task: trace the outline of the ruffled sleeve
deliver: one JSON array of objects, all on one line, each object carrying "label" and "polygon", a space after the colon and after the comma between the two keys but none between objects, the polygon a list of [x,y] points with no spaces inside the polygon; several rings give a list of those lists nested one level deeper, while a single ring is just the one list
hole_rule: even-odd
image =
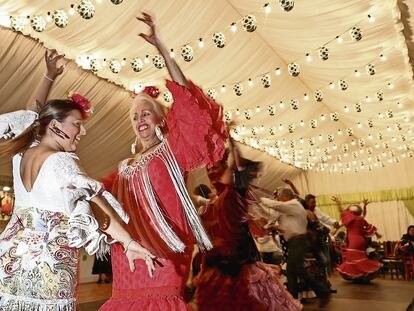
[{"label": "ruffled sleeve", "polygon": [[222,159],[224,153],[227,136],[222,115],[222,107],[213,100],[207,97],[199,87],[188,81],[189,87],[187,88],[171,81],[167,81],[167,87],[173,95],[174,102],[170,111],[167,117],[167,122],[169,130],[168,142],[181,168],[185,171],[190,171],[196,168],[213,165],[211,164]]},{"label": "ruffled sleeve", "polygon": [[364,236],[367,237],[373,237],[377,232],[377,228],[373,225],[369,224],[364,218],[363,220],[363,226]]},{"label": "ruffled sleeve", "polygon": [[62,152],[58,154],[54,169],[56,174],[57,179],[61,186],[65,198],[67,213],[70,215],[69,220],[69,228],[68,232],[69,246],[79,248],[84,246],[89,255],[96,253],[98,257],[102,257],[111,250],[109,244],[116,242],[99,230],[99,225],[93,214],[89,201],[98,195],[102,195],[125,223],[128,223],[129,218],[116,199],[109,192],[104,190],[103,184],[87,176],[80,167],[78,157],[72,153]]},{"label": "ruffled sleeve", "polygon": [[38,116],[36,112],[29,110],[20,110],[18,111],[12,112],[0,115],[0,139],[5,138],[3,139],[8,139],[20,135],[24,131],[35,121]]}]

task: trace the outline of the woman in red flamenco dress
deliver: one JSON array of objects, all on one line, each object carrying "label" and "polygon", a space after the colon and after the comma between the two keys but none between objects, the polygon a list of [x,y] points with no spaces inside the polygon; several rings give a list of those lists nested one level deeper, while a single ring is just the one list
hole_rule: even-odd
[{"label": "woman in red flamenco dress", "polygon": [[267,265],[261,262],[259,254],[249,229],[248,223],[251,218],[248,212],[248,206],[255,203],[248,183],[256,177],[259,172],[260,163],[240,158],[237,151],[233,148],[235,163],[234,167],[227,167],[226,158],[216,163],[208,171],[209,178],[217,192],[218,197],[216,201],[208,207],[202,217],[205,226],[213,241],[214,248],[206,253],[203,257],[201,270],[194,282],[196,289],[196,300],[199,311],[266,311],[295,311],[303,309],[301,304],[290,295],[280,280],[278,275],[280,271],[277,266]]},{"label": "woman in red flamenco dress", "polygon": [[363,216],[366,214],[366,206],[369,202],[364,199],[364,208],[362,208],[358,205],[352,205],[342,212],[341,202],[337,196],[332,198],[337,205],[341,213],[341,221],[347,230],[347,245],[343,263],[336,268],[345,280],[361,282],[368,282],[377,276],[382,264],[375,260],[367,258],[366,250],[368,241],[375,234],[379,239],[381,236],[377,231],[376,227],[368,223]]},{"label": "woman in red flamenco dress", "polygon": [[123,205],[131,220],[127,228],[133,238],[146,247],[157,257],[154,261],[156,268],[153,276],[148,275],[146,266],[140,262],[135,263],[136,270],[131,274],[121,246],[115,244],[112,249],[113,286],[112,297],[99,310],[144,310],[149,311],[192,310],[183,300],[183,291],[189,274],[194,242],[203,250],[211,249],[212,245],[202,225],[185,186],[185,173],[199,167],[208,166],[222,158],[225,149],[224,145],[227,135],[222,118],[222,107],[204,95],[201,89],[186,79],[176,63],[158,37],[154,21],[150,15],[143,13],[143,18],[137,18],[151,28],[151,35],[139,34],[148,42],[156,47],[165,60],[167,68],[173,80],[166,83],[175,101],[167,114],[164,109],[154,98],[159,92],[151,86],[134,98],[130,114],[132,126],[137,136],[136,145],[132,148],[139,150],[133,158],[122,161],[111,191]]}]

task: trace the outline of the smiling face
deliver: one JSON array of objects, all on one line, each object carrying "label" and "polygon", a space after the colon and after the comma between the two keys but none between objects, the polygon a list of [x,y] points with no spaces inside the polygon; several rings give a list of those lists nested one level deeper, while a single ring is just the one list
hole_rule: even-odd
[{"label": "smiling face", "polygon": [[131,124],[137,137],[142,141],[151,141],[156,139],[156,135],[155,130],[156,126],[161,124],[163,119],[162,114],[157,111],[155,106],[148,101],[145,97],[137,96],[134,100],[133,105],[134,105],[130,113]]},{"label": "smiling face", "polygon": [[61,138],[55,134],[51,134],[54,138],[63,149],[64,151],[69,152],[75,152],[82,136],[86,134],[86,130],[83,123],[84,123],[81,112],[78,110],[71,110],[68,114],[66,118],[61,122],[56,120],[52,120],[49,127],[56,127],[67,135],[70,138]]}]

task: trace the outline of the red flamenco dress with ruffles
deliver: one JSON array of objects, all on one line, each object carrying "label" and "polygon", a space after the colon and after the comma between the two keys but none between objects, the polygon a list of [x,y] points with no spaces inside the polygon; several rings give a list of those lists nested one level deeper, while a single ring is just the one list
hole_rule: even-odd
[{"label": "red flamenco dress with ruffles", "polygon": [[343,263],[337,267],[337,269],[345,280],[358,280],[367,281],[373,279],[382,266],[380,262],[368,258],[366,254],[367,240],[375,234],[377,229],[366,221],[363,217],[356,215],[353,211],[345,210],[341,216],[342,223],[347,228],[347,239],[348,241],[346,250],[344,255],[345,259]]},{"label": "red flamenco dress with ruffles", "polygon": [[227,136],[222,118],[222,107],[204,95],[201,89],[190,82],[188,89],[168,80],[167,86],[174,98],[174,102],[167,116],[168,137],[149,154],[133,162],[126,160],[121,163],[112,190],[130,217],[127,229],[135,239],[155,255],[162,266],[158,265],[152,278],[148,275],[146,264],[141,260],[135,261],[136,270],[131,273],[121,244],[115,244],[112,248],[113,290],[111,299],[104,304],[100,310],[144,310],[148,311],[191,310],[182,297],[189,273],[195,239],[205,249],[212,248],[210,242],[204,232],[195,210],[189,212],[188,192],[181,187],[183,182],[178,175],[183,177],[185,173],[199,167],[208,166],[223,157]]},{"label": "red flamenco dress with ruffles", "polygon": [[214,248],[204,255],[202,269],[194,281],[196,288],[196,299],[199,311],[290,311],[302,310],[301,304],[290,295],[280,280],[275,266],[262,263],[248,226],[249,217],[248,212],[248,203],[245,197],[246,192],[233,186],[220,183],[214,183],[218,196],[214,204],[209,206],[207,210],[202,216],[205,226],[213,241]]}]

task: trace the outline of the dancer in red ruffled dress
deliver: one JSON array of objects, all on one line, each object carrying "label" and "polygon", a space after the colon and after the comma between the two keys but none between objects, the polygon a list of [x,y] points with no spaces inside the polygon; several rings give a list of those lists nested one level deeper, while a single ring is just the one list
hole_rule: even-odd
[{"label": "dancer in red ruffled dress", "polygon": [[205,226],[213,241],[214,248],[204,255],[201,271],[194,281],[196,288],[196,300],[199,311],[277,311],[294,311],[301,310],[301,304],[291,296],[279,279],[277,266],[268,265],[261,262],[259,254],[249,229],[248,223],[251,218],[248,212],[248,200],[253,203],[249,183],[259,174],[260,163],[240,158],[234,148],[235,166],[228,167],[225,159],[216,163],[209,171],[209,177],[217,192],[218,198],[206,211],[202,216]]},{"label": "dancer in red ruffled dress", "polygon": [[165,60],[167,68],[173,80],[167,82],[167,87],[172,94],[174,101],[169,112],[165,113],[164,107],[154,99],[158,93],[156,89],[149,88],[135,97],[131,111],[131,122],[137,136],[136,145],[132,147],[138,151],[134,158],[122,161],[112,189],[130,217],[128,229],[133,237],[157,256],[154,276],[149,278],[145,264],[138,262],[134,273],[130,272],[121,246],[115,244],[112,249],[113,283],[112,298],[102,306],[100,310],[163,310],[189,310],[182,297],[190,267],[194,242],[203,250],[211,249],[212,245],[203,227],[186,189],[183,173],[199,167],[207,166],[222,158],[225,149],[224,145],[227,135],[222,118],[222,107],[204,95],[201,89],[186,79],[178,66],[158,37],[154,21],[150,15],[144,13],[142,18],[137,18],[151,28],[151,35],[140,34],[145,40],[156,47]]},{"label": "dancer in red ruffled dress", "polygon": [[[347,228],[347,247],[344,255],[345,259],[343,263],[337,267],[337,269],[343,278],[347,280],[367,282],[376,277],[382,266],[380,262],[368,258],[366,253],[367,243],[368,239],[375,235],[380,239],[381,235],[377,231],[376,227],[368,223],[362,215],[363,213],[363,209],[358,205],[351,205],[346,210],[342,211],[341,203],[339,197],[332,197],[333,201],[337,203],[338,207],[341,212],[341,218],[342,224]],[[364,200],[364,211],[369,201]]]}]

